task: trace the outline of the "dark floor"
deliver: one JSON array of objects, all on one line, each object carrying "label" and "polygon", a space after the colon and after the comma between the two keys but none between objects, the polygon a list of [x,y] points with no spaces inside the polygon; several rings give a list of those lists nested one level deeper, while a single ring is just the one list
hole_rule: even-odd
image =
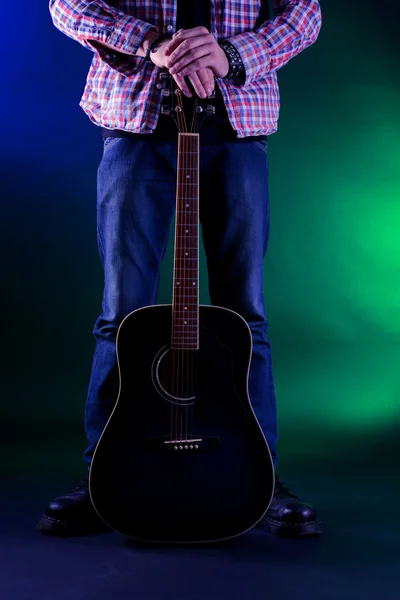
[{"label": "dark floor", "polygon": [[35,529],[37,519],[48,499],[75,486],[78,477],[72,470],[49,477],[42,472],[39,476],[21,469],[19,476],[7,474],[2,480],[0,556],[0,600],[225,600],[265,600],[269,598],[305,600],[367,600],[375,598],[400,599],[398,580],[400,565],[400,536],[398,470],[396,457],[384,467],[374,464],[361,452],[355,460],[345,462],[322,456],[317,459],[297,461],[287,458],[281,468],[280,476],[297,494],[315,504],[326,530],[321,538],[297,540],[285,539],[255,530],[219,546],[182,548],[139,547],[115,532],[73,539],[58,539],[41,536]]}]

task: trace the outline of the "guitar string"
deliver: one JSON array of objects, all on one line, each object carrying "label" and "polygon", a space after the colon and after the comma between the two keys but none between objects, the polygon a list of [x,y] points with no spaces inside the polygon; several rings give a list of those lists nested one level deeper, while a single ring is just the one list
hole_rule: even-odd
[{"label": "guitar string", "polygon": [[[189,232],[188,239],[191,241],[190,246],[190,251],[192,252],[193,241],[192,232],[192,221],[193,219],[191,210],[193,202],[193,193],[187,193],[186,196],[192,198],[187,203],[189,206],[189,211],[187,212],[189,224],[188,230]],[[191,397],[192,391],[190,388],[190,377],[191,359],[193,351],[191,347],[187,352],[187,370],[186,374],[187,380],[187,397]],[[193,151],[193,138],[191,135],[188,139],[190,152],[189,150],[188,158],[190,175],[192,179],[194,172],[192,168],[192,160],[193,154],[190,153]],[[188,439],[188,427],[189,405],[188,407],[189,400],[186,403],[185,419],[186,425],[186,439]],[[193,133],[193,118],[190,132]],[[193,185],[189,185],[189,190],[193,190]],[[193,306],[191,302],[190,311],[191,315]],[[192,261],[188,261],[188,265],[191,265]],[[192,274],[192,268],[190,268],[191,276]],[[190,332],[192,325],[190,325],[189,330]],[[191,179],[191,184],[193,184],[193,180]],[[192,321],[186,321],[192,324]],[[189,250],[187,255],[189,256]],[[192,257],[191,253],[189,257]],[[192,297],[191,301],[193,301]]]},{"label": "guitar string", "polygon": [[[190,366],[192,351],[188,343],[189,339],[183,344],[187,347],[184,349],[185,363],[185,368],[184,372],[185,382],[185,396],[187,399],[184,405],[185,413],[185,439],[188,440],[188,428],[189,402],[188,398],[191,397],[190,380]],[[185,237],[185,250],[188,257],[192,258],[190,253],[192,244],[192,221],[190,209],[192,202],[192,195],[187,192],[193,187],[192,185],[193,181],[186,178],[186,187],[185,194],[186,202],[189,206],[189,210],[185,210],[185,231],[187,230],[189,235]],[[193,171],[189,168],[191,167],[192,136],[187,135],[186,147],[188,151],[185,156],[188,169],[190,174],[191,179],[193,175]],[[184,306],[187,306],[189,316],[192,312],[192,292],[188,295],[188,291],[185,286],[185,291],[189,298],[185,298]],[[189,269],[192,270],[190,265],[192,261],[184,261],[184,273],[185,281],[189,281]],[[186,332],[191,330],[191,324],[187,329],[185,326]],[[189,317],[187,323],[191,323],[191,317]],[[190,132],[192,134],[192,126]],[[186,272],[186,264],[188,266]]]},{"label": "guitar string", "polygon": [[[180,168],[179,177],[180,183],[178,191],[177,207],[180,208],[182,195],[184,171],[184,150],[183,146],[184,138],[178,134],[178,146],[180,157]],[[180,413],[179,399],[181,396],[180,384],[181,362],[181,354],[178,341],[176,351],[177,355],[177,375],[178,387],[176,396],[178,400],[176,406],[176,440],[181,439],[181,436],[178,436],[178,425]],[[180,212],[176,214],[177,228],[176,234],[177,236],[177,261],[176,286],[180,277],[180,267],[182,247],[182,242],[179,238],[179,228],[181,224],[181,214]],[[175,310],[176,329],[175,330],[177,338],[179,341],[179,332],[180,306],[182,298],[182,288],[179,286],[179,293],[177,289],[177,300]],[[184,123],[184,114],[182,106],[181,93],[177,91],[178,106],[177,111],[179,127],[179,132],[181,133],[185,130]]]},{"label": "guitar string", "polygon": [[[198,253],[199,235],[199,166],[198,162],[199,158],[198,154],[192,154],[193,167],[191,172],[196,174],[195,187],[194,201],[195,205],[194,210],[191,214],[194,215],[196,222],[194,223],[197,237],[197,243],[195,251],[196,259],[197,289],[196,292],[196,319],[195,324],[197,337],[199,336],[198,315],[199,289],[199,277],[198,266],[199,257]],[[190,427],[191,435],[193,432],[193,423],[196,397],[195,382],[195,375],[194,371],[196,367],[194,363],[196,355],[196,350],[193,349],[191,353],[190,376],[191,389],[195,399],[193,405],[189,411],[190,417]],[[192,123],[192,133],[199,133],[199,118],[197,110],[198,104],[198,98],[196,98],[194,108]],[[193,141],[195,141],[195,148],[196,152],[199,152],[199,137],[193,137]]]},{"label": "guitar string", "polygon": [[[187,138],[184,134],[180,140],[180,154],[183,161],[181,160],[182,169],[180,174],[181,184],[178,196],[178,204],[180,211],[176,217],[178,222],[177,234],[179,240],[178,279],[181,280],[182,260],[182,254],[185,248],[183,241],[185,238],[181,236],[179,229],[182,229],[182,221],[181,214],[185,217],[186,213],[182,213],[182,199],[184,195],[184,190],[185,181],[184,177],[186,165],[185,157],[187,157],[186,147],[187,143]],[[177,398],[184,398],[184,383],[185,355],[184,350],[178,348],[178,389]],[[178,104],[179,102],[178,114],[180,117],[180,129],[183,134],[187,133],[186,119],[180,90],[178,93]],[[180,322],[182,318],[182,304],[185,300],[184,295],[185,290],[180,284],[179,298],[177,306],[178,328],[178,338],[181,342]],[[183,438],[183,409],[178,400],[177,409],[177,417],[180,416],[180,442]]]},{"label": "guitar string", "polygon": [[[184,284],[185,285],[180,285],[181,292],[180,301],[181,299],[180,311],[179,340],[183,340],[182,347],[180,352],[182,357],[181,380],[181,392],[180,397],[185,399],[185,379],[186,355],[185,351],[186,339],[186,335],[185,328],[183,327],[184,317],[183,319],[184,310],[183,309],[186,303],[186,282],[187,282],[185,269],[186,263],[184,256],[187,249],[187,238],[182,232],[187,230],[186,217],[187,213],[183,204],[185,202],[187,183],[184,178],[180,200],[181,208],[185,211],[180,213],[181,217],[183,216],[179,233],[181,237],[181,259],[179,267],[179,276]],[[185,171],[182,172],[186,174],[187,168],[187,153],[188,139],[186,130],[183,139],[183,153],[185,164]],[[183,423],[184,407],[185,401],[183,401],[183,406],[180,406],[180,440],[183,441]]]},{"label": "guitar string", "polygon": [[[175,284],[177,276],[181,280],[182,263],[183,259],[183,281],[186,281],[186,268],[185,259],[180,254],[189,250],[186,244],[187,239],[194,241],[194,236],[190,235],[188,225],[199,228],[198,217],[198,191],[199,184],[198,179],[191,182],[191,188],[196,187],[195,194],[189,197],[196,202],[195,211],[183,211],[183,197],[187,183],[184,175],[188,166],[192,176],[195,172],[198,176],[198,164],[199,140],[194,137],[185,135],[180,138],[178,146],[180,160],[178,176],[178,204],[180,211],[177,216],[178,225],[176,234],[180,236],[177,257],[178,271],[175,275]],[[186,439],[189,439],[189,415],[191,426],[193,421],[193,410],[189,406],[188,398],[194,394],[194,363],[195,351],[187,347],[185,336],[175,329],[179,338],[183,338],[182,348],[173,349],[172,380],[172,392],[174,396],[175,380],[177,385],[176,398],[185,399],[182,406],[176,403],[175,426],[175,439],[178,439],[178,423],[180,420],[180,440],[183,441],[183,409],[185,409],[185,419]],[[181,286],[175,306],[175,325],[177,320],[183,319],[184,313],[182,309],[191,302],[186,302],[185,293],[186,289]],[[179,130],[183,133],[188,133],[180,90],[176,93],[178,100],[177,117]],[[199,119],[197,111],[198,99],[195,100],[190,133],[194,133],[197,127]],[[183,226],[189,233],[188,237],[180,234],[179,229]],[[172,440],[173,418],[173,403],[171,409],[171,442]],[[197,223],[193,223],[193,218],[191,214],[196,215]],[[182,157],[185,157],[185,166],[182,165]],[[198,260],[198,241],[197,243],[196,255]],[[198,286],[195,294],[198,300]],[[196,326],[198,323],[198,317],[196,313]],[[175,361],[176,363],[176,381],[175,378]],[[183,223],[181,217],[182,213],[184,216]],[[198,335],[198,326],[195,327]],[[183,330],[191,328],[182,327]]]},{"label": "guitar string", "polygon": [[[188,139],[190,150],[188,156],[190,175],[192,177],[190,187],[191,193],[186,195],[190,197],[189,208],[196,208],[193,206],[195,196],[194,189],[196,182],[194,178],[195,171],[194,166],[194,141],[195,139],[192,134]],[[187,385],[188,391],[187,395],[191,397],[194,391],[193,386],[193,359],[194,349],[190,348],[187,353]],[[193,258],[194,235],[193,237],[194,221],[193,217],[196,213],[192,209],[188,214],[188,218],[190,225],[190,232],[192,235],[188,237],[191,241],[191,258]],[[193,409],[186,403],[186,439],[189,439],[188,431],[189,429],[189,415],[193,415]],[[191,129],[190,134],[194,133],[197,102],[197,98],[196,97],[192,117]],[[191,293],[191,304],[190,308],[191,320],[193,316],[193,293]],[[191,267],[191,274],[193,277],[193,268]],[[189,261],[191,265],[193,261]]]},{"label": "guitar string", "polygon": [[[184,387],[184,397],[188,398],[187,374],[189,350],[186,348],[183,349],[184,357],[184,364],[185,366],[183,371]],[[189,257],[189,251],[188,242],[190,239],[190,229],[188,225],[188,217],[189,213],[186,209],[184,213],[185,226],[184,224],[184,230],[188,232],[189,236],[184,236],[185,242],[185,257],[187,252]],[[187,439],[187,410],[188,401],[186,400],[182,409],[182,413],[185,412],[185,418],[186,434],[185,439]],[[183,258],[184,269],[183,270],[184,282],[188,281],[187,277],[186,266],[189,261],[187,261]],[[186,178],[185,201],[187,205],[187,200],[188,196],[188,181]],[[190,140],[189,136],[186,136],[186,143],[185,145],[190,153]],[[184,346],[188,345],[186,340],[187,338],[187,328],[183,327],[186,334],[186,338],[184,340]],[[186,152],[186,163],[190,162],[190,154]],[[183,309],[182,314],[182,319],[184,323],[184,315],[185,311]],[[185,297],[184,302],[185,307],[188,301]],[[187,290],[185,285],[185,294],[187,294]],[[189,313],[189,306],[187,306],[188,310]],[[187,208],[185,204],[185,209]]]},{"label": "guitar string", "polygon": [[[184,158],[184,169],[182,172],[183,179],[181,191],[179,199],[180,217],[180,227],[177,232],[180,238],[180,247],[179,278],[181,282],[185,282],[184,285],[180,285],[179,322],[179,339],[181,343],[183,338],[182,348],[178,351],[181,359],[180,382],[180,389],[179,398],[185,398],[185,345],[185,333],[183,325],[183,308],[186,302],[186,277],[185,268],[186,264],[184,259],[186,248],[187,238],[183,234],[182,229],[186,230],[186,212],[183,205],[186,192],[186,184],[185,175],[187,168],[187,148],[188,142],[186,122],[183,130],[182,145],[182,154]],[[183,441],[183,422],[184,406],[179,405],[180,419],[180,441]],[[182,96],[183,95],[179,94],[180,104],[182,110],[181,115],[185,118],[185,113],[183,109]],[[183,274],[182,271],[182,264],[183,266]],[[186,403],[183,400],[183,405]]]},{"label": "guitar string", "polygon": [[[188,309],[188,316],[192,311],[192,299],[188,293],[187,285],[185,284],[184,288],[182,312],[181,317],[183,324],[183,345],[182,352],[183,356],[182,367],[182,396],[185,400],[181,409],[181,415],[186,417],[184,418],[186,435],[184,439],[188,440],[188,418],[189,408],[188,406],[190,394],[190,361],[191,351],[187,332],[190,328],[185,327],[185,305]],[[189,280],[189,266],[186,270],[187,263],[192,261],[185,261],[185,255],[189,256],[191,236],[191,222],[190,213],[187,209],[187,204],[192,204],[192,195],[188,193],[188,189],[191,189],[193,181],[188,179],[193,176],[193,171],[190,169],[192,156],[191,154],[192,146],[192,137],[186,134],[185,139],[185,153],[184,151],[186,176],[184,180],[184,201],[182,198],[182,205],[185,201],[185,206],[181,206],[184,210],[183,215],[184,219],[183,230],[188,232],[188,235],[183,235],[184,244],[181,246],[184,250],[183,265],[183,277],[185,282]],[[182,419],[181,421],[181,439],[183,437]],[[188,134],[187,127],[184,132]],[[190,323],[189,319],[186,323]],[[190,196],[190,203],[188,199]],[[187,173],[188,169],[190,174]]]},{"label": "guitar string", "polygon": [[[174,292],[174,298],[172,316],[172,334],[176,333],[176,324],[178,305],[176,284],[177,280],[177,266],[178,256],[177,252],[178,248],[177,237],[175,240],[175,260],[174,283],[175,287]],[[179,353],[177,349],[173,347],[172,350],[172,398],[178,397],[178,390],[175,390],[175,373],[178,377],[179,367]],[[171,403],[171,442],[177,439],[177,429],[178,409],[173,400]],[[179,192],[181,184],[181,154],[179,145],[180,141],[178,135],[178,159],[177,196],[179,200]],[[181,129],[180,111],[177,109],[178,131]],[[171,93],[175,93],[174,87]],[[176,224],[176,236],[178,227]],[[178,215],[176,215],[176,220],[178,219]],[[173,344],[174,346],[174,339],[172,339]]]}]

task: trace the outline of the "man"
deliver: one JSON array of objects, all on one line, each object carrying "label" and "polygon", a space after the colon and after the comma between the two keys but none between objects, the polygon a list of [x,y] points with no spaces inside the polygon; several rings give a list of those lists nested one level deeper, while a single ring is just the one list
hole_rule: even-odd
[{"label": "man", "polygon": [[[275,16],[269,14],[267,1],[250,0],[242,5],[235,0],[160,1],[160,11],[154,12],[154,4],[145,0],[50,0],[50,11],[56,27],[94,52],[93,59],[81,105],[93,123],[101,128],[104,139],[104,150],[98,173],[98,245],[105,276],[102,312],[95,325],[96,346],[85,411],[85,426],[89,445],[83,457],[89,467],[97,443],[110,415],[118,394],[118,376],[115,343],[118,326],[128,313],[140,307],[156,304],[160,268],[175,207],[177,132],[172,119],[160,114],[161,92],[157,86],[161,69],[167,68],[184,94],[185,107],[192,101],[194,94],[204,99],[215,90],[216,117],[205,121],[200,132],[201,148],[201,177],[200,206],[204,246],[207,259],[211,303],[236,311],[246,319],[252,333],[253,350],[249,379],[249,396],[269,446],[275,469],[277,465],[277,420],[271,356],[263,294],[263,266],[269,231],[267,136],[276,131],[279,109],[277,70],[316,40],[321,26],[321,14],[318,0],[275,0]],[[40,532],[50,534],[79,534],[100,529],[102,525],[90,503],[87,475],[75,490],[50,502],[38,525]],[[275,494],[261,525],[273,533],[297,536],[321,534],[322,528],[314,508],[291,493],[275,474]]]}]

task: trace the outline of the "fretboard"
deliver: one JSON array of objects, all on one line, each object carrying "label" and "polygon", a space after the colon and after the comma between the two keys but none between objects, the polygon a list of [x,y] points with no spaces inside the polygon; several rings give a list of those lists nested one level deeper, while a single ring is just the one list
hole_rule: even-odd
[{"label": "fretboard", "polygon": [[172,349],[197,349],[199,338],[198,318],[199,314],[199,164],[199,134],[193,134],[179,133],[178,138],[177,183],[174,269],[172,345]]}]

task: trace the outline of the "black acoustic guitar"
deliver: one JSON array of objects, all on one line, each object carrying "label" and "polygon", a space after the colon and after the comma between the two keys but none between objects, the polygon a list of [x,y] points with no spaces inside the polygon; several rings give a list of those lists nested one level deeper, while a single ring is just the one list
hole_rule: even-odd
[{"label": "black acoustic guitar", "polygon": [[268,509],[274,491],[274,469],[269,449],[250,403],[248,391],[248,376],[252,351],[252,340],[249,326],[240,315],[226,308],[199,304],[199,128],[203,119],[216,110],[211,104],[203,105],[199,98],[194,101],[191,128],[188,133],[181,94],[167,72],[160,75],[163,97],[162,113],[172,115],[178,127],[177,188],[173,297],[173,304],[148,306],[132,311],[121,323],[116,337],[120,384],[117,402],[98,443],[90,468],[89,487],[92,502],[97,513],[109,527],[138,541],[162,543],[198,543],[219,541],[240,535],[254,526]]}]

